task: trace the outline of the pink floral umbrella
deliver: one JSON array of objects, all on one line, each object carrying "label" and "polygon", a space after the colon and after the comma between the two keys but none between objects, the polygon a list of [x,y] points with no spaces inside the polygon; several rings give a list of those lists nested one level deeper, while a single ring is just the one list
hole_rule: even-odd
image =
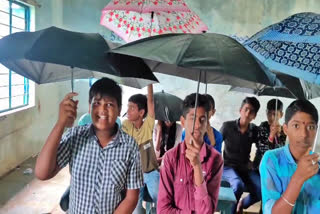
[{"label": "pink floral umbrella", "polygon": [[190,10],[186,4],[183,0],[111,0],[109,4],[103,9],[106,10],[124,10],[135,11],[140,13],[144,13],[156,11],[174,11],[189,12]]},{"label": "pink floral umbrella", "polygon": [[[182,0],[125,0],[127,1],[119,0],[113,0],[103,9],[100,24],[113,31],[125,41],[130,42],[147,37],[157,35],[169,33],[201,33],[208,30],[207,26],[202,22],[198,15],[191,11]],[[111,9],[114,5],[116,9]],[[146,12],[136,12],[139,11],[148,11]],[[132,5],[129,7],[123,5],[125,5]],[[133,9],[131,11],[127,8]]]}]

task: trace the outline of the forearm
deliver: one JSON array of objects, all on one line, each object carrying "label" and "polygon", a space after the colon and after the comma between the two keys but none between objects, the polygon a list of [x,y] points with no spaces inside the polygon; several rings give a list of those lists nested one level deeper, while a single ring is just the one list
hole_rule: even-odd
[{"label": "forearm", "polygon": [[288,213],[288,214],[292,212],[293,206],[292,206],[288,203],[295,204],[301,190],[302,186],[304,182],[299,178],[297,178],[294,174],[286,190],[278,200],[277,200],[272,209],[272,213],[281,213],[285,214]]},{"label": "forearm", "polygon": [[204,182],[204,178],[203,177],[201,165],[197,165],[199,166],[195,166],[194,169],[194,182],[195,186],[199,186]]},{"label": "forearm", "polygon": [[48,137],[45,144],[42,149],[37,159],[35,169],[35,173],[37,178],[41,180],[44,180],[49,179],[54,176],[57,168],[57,162],[56,160],[57,156],[57,152],[59,145],[64,129],[64,127],[58,124],[55,125],[55,126]]},{"label": "forearm", "polygon": [[138,200],[138,198],[134,200],[130,199],[126,197],[119,205],[115,211],[114,214],[122,214],[133,213],[134,210],[137,204]]},{"label": "forearm", "polygon": [[154,102],[153,89],[153,85],[151,84],[149,85],[148,86],[148,95],[147,99],[148,111],[148,115],[152,117],[153,118],[155,117],[154,108]]}]

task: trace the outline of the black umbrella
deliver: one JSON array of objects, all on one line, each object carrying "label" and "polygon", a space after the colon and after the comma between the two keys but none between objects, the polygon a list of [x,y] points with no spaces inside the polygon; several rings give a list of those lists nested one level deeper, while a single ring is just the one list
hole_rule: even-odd
[{"label": "black umbrella", "polygon": [[84,78],[99,77],[105,76],[125,85],[141,88],[151,83],[157,82],[156,78],[148,67],[144,62],[133,57],[120,56],[110,55],[108,56],[104,53],[110,49],[104,38],[99,34],[74,32],[65,30],[55,27],[51,27],[35,32],[21,32],[9,35],[0,40],[0,62],[8,68],[25,77],[39,84],[69,80]]},{"label": "black umbrella", "polygon": [[[260,84],[273,86],[281,83],[277,79],[274,74],[262,69],[252,55],[239,43],[233,39],[227,36],[213,33],[207,33],[205,34],[169,34],[151,37],[123,45],[110,51],[110,52],[139,57],[145,60],[151,67],[154,72],[158,72],[186,78],[194,80],[198,80],[198,85],[197,94],[199,93],[199,82],[224,84],[243,87],[260,88]],[[198,96],[196,96],[196,102],[195,106],[197,107],[197,100]]]},{"label": "black umbrella", "polygon": [[287,75],[282,73],[277,73],[277,77],[281,82],[284,86],[282,87],[276,87],[264,86],[259,89],[253,90],[253,89],[237,87],[232,87],[228,90],[231,91],[235,91],[247,93],[252,93],[258,96],[273,96],[290,98],[297,99],[311,99],[315,98],[320,97],[320,86],[292,76]]},{"label": "black umbrella", "polygon": [[178,97],[168,93],[166,93],[164,91],[160,92],[154,93],[155,113],[155,117],[157,120],[168,121],[172,122],[179,121],[182,114],[182,104],[183,100]]},{"label": "black umbrella", "polygon": [[235,40],[227,36],[213,33],[207,33],[205,34],[169,34],[151,37],[126,44],[109,51],[111,52],[138,57],[144,59],[151,68],[153,72],[157,72],[186,78],[198,81],[200,71],[207,72],[206,79],[203,78],[199,80],[204,83],[214,83],[245,87],[249,86],[254,88],[259,84],[274,86],[277,82],[276,76],[272,72],[262,69],[250,52],[245,49],[242,45]]}]

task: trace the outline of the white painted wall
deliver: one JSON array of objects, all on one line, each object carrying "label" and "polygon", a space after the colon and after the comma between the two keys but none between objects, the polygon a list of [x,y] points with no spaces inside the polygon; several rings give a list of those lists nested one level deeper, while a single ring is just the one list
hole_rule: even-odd
[{"label": "white painted wall", "polygon": [[[0,119],[0,176],[12,169],[29,157],[38,153],[57,118],[59,102],[70,89],[70,82],[59,83],[36,86],[35,107],[2,117]],[[210,31],[230,35],[236,35],[242,37],[249,36],[269,25],[279,21],[295,13],[307,11],[320,13],[320,4],[319,0],[224,0],[186,0],[189,6],[208,24]],[[35,9],[37,30],[53,25],[76,31],[97,32],[109,37],[110,32],[103,27],[99,25],[100,11],[108,1],[102,0],[89,1],[85,0],[37,0],[43,7]],[[238,112],[242,99],[247,95],[234,92],[227,93],[229,86],[209,85],[208,92],[215,98],[217,112],[211,123],[219,129],[223,121],[235,119],[239,116]],[[155,84],[155,92],[163,90],[183,98],[190,93],[195,92],[196,88],[195,82],[158,74],[161,84]],[[84,81],[77,81],[75,85],[75,91],[79,92],[79,115],[86,112],[88,108],[88,83]],[[262,106],[255,121],[258,124],[265,119],[265,106],[270,97],[259,97]],[[134,90],[130,88],[124,87],[123,102],[123,113],[127,105],[126,101],[133,93],[146,93],[146,90]],[[320,98],[312,101],[319,109]],[[292,100],[283,99],[286,108]],[[205,92],[203,85],[201,91]]]}]

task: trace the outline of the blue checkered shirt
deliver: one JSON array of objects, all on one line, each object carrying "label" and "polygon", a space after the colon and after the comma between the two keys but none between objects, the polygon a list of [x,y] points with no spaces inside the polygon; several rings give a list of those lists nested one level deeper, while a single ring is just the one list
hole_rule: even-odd
[{"label": "blue checkered shirt", "polygon": [[134,139],[119,128],[116,135],[113,139],[105,148],[101,148],[95,135],[92,124],[84,126],[78,126],[70,129],[63,137],[58,148],[57,161],[58,167],[63,168],[69,163],[71,176],[70,199],[68,213],[81,214],[97,213],[102,214],[109,213],[113,213],[124,197],[124,193],[126,189],[138,189],[143,186],[143,177],[138,146]]},{"label": "blue checkered shirt", "polygon": [[[261,162],[260,166],[261,186],[262,192],[263,214],[271,214],[273,207],[275,203],[281,196],[285,191],[293,175],[297,168],[297,164],[294,159],[291,153],[288,145],[274,150],[270,150],[265,153]],[[302,187],[300,193],[293,209],[292,213],[297,214],[316,214],[320,213],[320,170],[318,173],[306,181],[305,182]]]}]

